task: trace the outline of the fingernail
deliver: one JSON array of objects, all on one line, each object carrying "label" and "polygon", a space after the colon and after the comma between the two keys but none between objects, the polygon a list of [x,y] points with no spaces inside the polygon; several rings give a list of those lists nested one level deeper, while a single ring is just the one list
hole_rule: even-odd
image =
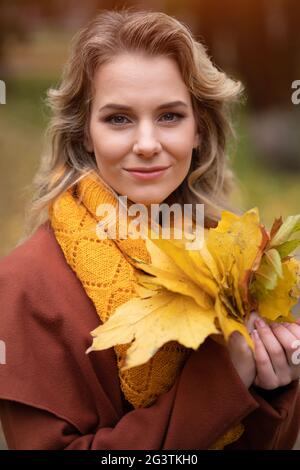
[{"label": "fingernail", "polygon": [[256,319],[258,320],[255,320],[255,324],[262,328],[265,328],[267,325],[264,320],[260,319]]},{"label": "fingernail", "polygon": [[251,334],[251,337],[252,335],[254,339],[257,340],[259,335],[258,336],[258,331],[255,329],[254,329]]}]

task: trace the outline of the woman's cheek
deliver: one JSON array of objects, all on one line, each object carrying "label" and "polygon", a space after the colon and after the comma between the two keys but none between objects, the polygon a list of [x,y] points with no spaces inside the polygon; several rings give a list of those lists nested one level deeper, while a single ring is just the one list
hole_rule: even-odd
[{"label": "woman's cheek", "polygon": [[101,142],[94,143],[94,147],[97,155],[105,160],[112,162],[117,162],[124,154],[125,156],[128,148],[123,145],[125,144],[121,142],[116,138],[110,138],[106,136],[101,137]]},{"label": "woman's cheek", "polygon": [[175,157],[177,164],[178,164],[183,167],[187,166],[188,168],[190,165],[192,153],[193,152],[189,149],[191,148],[182,147],[184,148],[177,148],[176,155],[173,156]]}]

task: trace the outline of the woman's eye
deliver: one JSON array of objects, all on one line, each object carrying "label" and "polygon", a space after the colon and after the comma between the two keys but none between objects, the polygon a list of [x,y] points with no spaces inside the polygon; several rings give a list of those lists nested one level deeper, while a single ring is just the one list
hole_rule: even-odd
[{"label": "woman's eye", "polygon": [[[183,117],[183,116],[177,113],[167,113],[162,116],[176,116],[177,119],[176,118],[175,121],[179,119]],[[171,122],[174,121],[173,119],[171,120],[167,119],[167,121]]]},{"label": "woman's eye", "polygon": [[[125,123],[121,120],[124,119],[128,119],[124,116],[120,115],[112,115],[114,116],[110,116],[105,119],[106,122],[109,122],[113,124],[123,124]],[[115,119],[116,119],[115,121],[111,121]]]}]

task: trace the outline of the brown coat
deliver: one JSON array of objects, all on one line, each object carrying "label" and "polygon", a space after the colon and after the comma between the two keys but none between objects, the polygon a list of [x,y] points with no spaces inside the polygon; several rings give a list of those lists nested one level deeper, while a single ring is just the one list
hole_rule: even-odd
[{"label": "brown coat", "polygon": [[0,414],[5,435],[10,449],[188,449],[206,449],[232,426],[243,420],[246,430],[241,438],[226,449],[291,449],[296,439],[300,422],[300,402],[297,382],[273,391],[265,391],[244,386],[230,361],[226,348],[209,339],[196,351],[192,350],[178,378],[170,390],[164,394],[149,408],[135,409],[122,397],[114,349],[84,354],[91,343],[91,332],[100,322],[95,309],[75,274],[67,264],[50,226],[46,223],[39,227],[33,236],[0,261],[0,339],[6,343],[6,364],[0,364]]}]

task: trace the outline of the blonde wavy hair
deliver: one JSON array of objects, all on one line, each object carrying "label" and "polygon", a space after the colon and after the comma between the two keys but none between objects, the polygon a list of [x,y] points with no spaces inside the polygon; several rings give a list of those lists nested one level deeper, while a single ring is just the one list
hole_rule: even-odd
[{"label": "blonde wavy hair", "polygon": [[117,10],[103,10],[73,37],[69,59],[65,65],[60,86],[56,89],[49,89],[46,100],[53,114],[45,134],[50,140],[50,151],[43,156],[40,167],[33,181],[35,191],[27,209],[25,221],[25,238],[48,219],[48,207],[61,194],[89,173],[97,170],[95,155],[86,151],[85,144],[89,130],[90,107],[93,93],[93,79],[96,69],[116,56],[125,52],[142,52],[151,56],[165,55],[173,58],[179,66],[183,80],[191,94],[193,108],[201,138],[201,146],[193,150],[191,167],[185,180],[171,195],[180,203],[191,203],[193,208],[196,203],[205,203],[205,219],[217,221],[223,209],[228,209],[228,197],[235,182],[233,174],[230,169],[227,149],[228,137],[235,137],[230,114],[230,105],[239,98],[243,89],[241,82],[233,80],[214,66],[208,55],[204,46],[194,38],[188,26],[173,17],[161,12],[137,10],[130,7]]}]

